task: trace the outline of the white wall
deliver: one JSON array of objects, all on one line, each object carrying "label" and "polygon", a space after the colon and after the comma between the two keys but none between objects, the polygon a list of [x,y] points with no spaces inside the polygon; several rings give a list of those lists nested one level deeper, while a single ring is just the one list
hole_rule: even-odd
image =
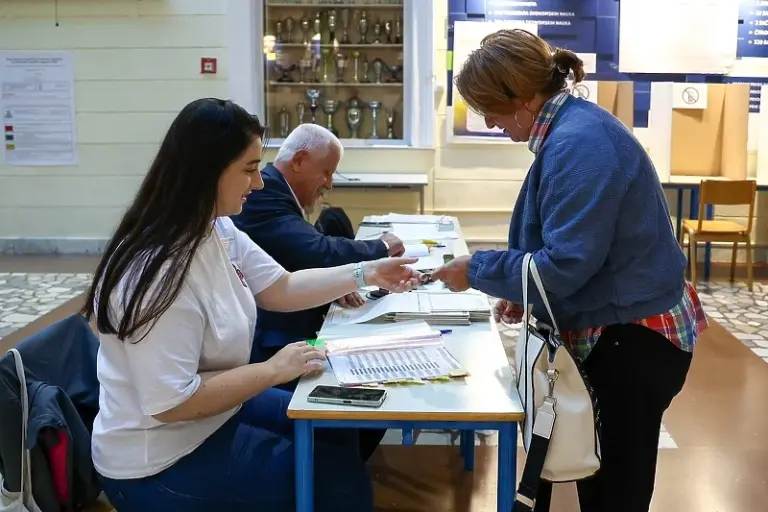
[{"label": "white wall", "polygon": [[[204,96],[227,96],[226,0],[58,0],[59,27],[55,27],[54,0],[0,0],[0,50],[73,50],[75,66],[77,123],[80,163],[78,167],[12,167],[0,165],[0,237],[7,249],[12,238],[39,238],[36,242],[43,250],[59,238],[100,239],[107,238],[141,180],[164,132],[179,109],[190,100]],[[218,73],[214,75],[199,74],[201,57],[218,57]],[[91,249],[99,246],[93,243],[63,245]]]}]

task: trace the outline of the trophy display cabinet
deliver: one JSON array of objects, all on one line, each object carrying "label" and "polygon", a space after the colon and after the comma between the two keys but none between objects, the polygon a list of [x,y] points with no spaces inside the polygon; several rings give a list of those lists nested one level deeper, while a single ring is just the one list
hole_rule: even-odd
[{"label": "trophy display cabinet", "polygon": [[407,34],[409,20],[402,0],[263,0],[263,107],[272,143],[280,143],[298,124],[311,122],[324,126],[343,140],[346,146],[389,145],[404,145],[408,128],[410,98],[406,88],[416,73],[408,69]]}]

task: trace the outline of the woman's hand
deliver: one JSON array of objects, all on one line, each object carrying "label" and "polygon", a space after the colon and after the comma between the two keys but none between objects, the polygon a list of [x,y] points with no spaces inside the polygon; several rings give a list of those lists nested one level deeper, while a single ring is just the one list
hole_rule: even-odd
[{"label": "woman's hand", "polygon": [[364,279],[368,285],[374,285],[392,292],[399,293],[408,291],[419,285],[420,273],[412,268],[404,265],[416,263],[419,258],[392,257],[366,262],[363,267]]},{"label": "woman's hand", "polygon": [[502,322],[506,324],[517,324],[522,322],[523,309],[521,305],[513,303],[507,300],[501,299],[496,304],[493,312],[495,322]]},{"label": "woman's hand", "polygon": [[340,298],[336,301],[340,307],[345,308],[355,308],[360,307],[365,304],[365,300],[356,292],[354,292]]},{"label": "woman's hand", "polygon": [[323,350],[318,349],[304,341],[292,343],[287,345],[266,362],[270,367],[274,373],[277,383],[282,383],[289,382],[308,373],[318,371],[323,369],[322,361],[326,360],[326,356]]},{"label": "woman's hand", "polygon": [[471,259],[470,255],[465,255],[454,258],[453,260],[439,268],[432,273],[432,279],[441,281],[446,285],[448,289],[454,292],[461,292],[470,288],[468,273],[468,265]]}]

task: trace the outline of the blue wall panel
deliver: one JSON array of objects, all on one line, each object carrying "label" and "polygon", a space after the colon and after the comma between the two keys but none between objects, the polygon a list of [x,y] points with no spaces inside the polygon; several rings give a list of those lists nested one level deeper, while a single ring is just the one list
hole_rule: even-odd
[{"label": "blue wall panel", "polygon": [[[768,80],[747,78],[734,79],[717,75],[688,75],[622,74],[618,72],[619,52],[619,0],[538,0],[525,7],[518,7],[522,3],[506,0],[447,0],[449,4],[449,33],[452,34],[452,24],[458,20],[474,19],[483,20],[518,19],[538,23],[540,35],[553,45],[568,48],[576,52],[597,54],[597,72],[590,75],[589,79],[622,81],[629,80],[635,81],[635,127],[646,127],[650,105],[650,83],[654,81],[713,83],[747,82],[752,84],[750,112],[759,111],[759,84]],[[755,57],[768,58],[768,7],[764,6],[766,0],[741,0],[737,48],[737,57]],[[452,50],[454,44],[450,35],[448,49]],[[451,105],[451,88],[449,87],[448,100]],[[453,73],[449,71],[449,84],[452,80]]]}]

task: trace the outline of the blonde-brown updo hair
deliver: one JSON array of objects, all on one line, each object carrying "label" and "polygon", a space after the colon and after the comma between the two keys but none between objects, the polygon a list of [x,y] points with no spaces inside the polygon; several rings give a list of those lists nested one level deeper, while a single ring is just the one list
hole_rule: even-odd
[{"label": "blonde-brown updo hair", "polygon": [[470,108],[481,115],[498,114],[508,114],[515,110],[511,103],[511,99],[518,98],[524,101],[530,101],[538,92],[546,96],[550,96],[566,88],[566,80],[571,73],[574,84],[583,80],[585,76],[582,60],[573,52],[566,49],[558,48],[553,51],[549,44],[539,37],[521,29],[501,30],[487,36],[481,41],[480,47],[472,52],[455,79],[456,88]]}]

